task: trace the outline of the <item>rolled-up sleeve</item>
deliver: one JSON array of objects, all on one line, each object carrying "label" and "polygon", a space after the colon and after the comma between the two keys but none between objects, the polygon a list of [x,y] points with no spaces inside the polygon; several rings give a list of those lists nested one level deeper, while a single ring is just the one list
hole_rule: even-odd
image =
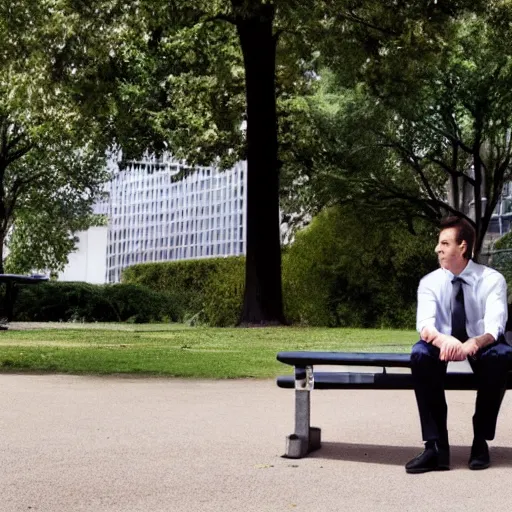
[{"label": "rolled-up sleeve", "polygon": [[422,329],[427,326],[435,326],[436,322],[436,298],[433,291],[424,280],[426,279],[422,279],[418,287],[417,298],[418,303],[417,308],[416,326],[418,333],[421,333]]},{"label": "rolled-up sleeve", "polygon": [[507,298],[507,287],[506,282],[503,276],[499,274],[495,274],[492,278],[492,282],[490,282],[490,290],[485,301],[484,324],[485,333],[491,334],[496,341],[501,334],[504,334],[508,315]]}]

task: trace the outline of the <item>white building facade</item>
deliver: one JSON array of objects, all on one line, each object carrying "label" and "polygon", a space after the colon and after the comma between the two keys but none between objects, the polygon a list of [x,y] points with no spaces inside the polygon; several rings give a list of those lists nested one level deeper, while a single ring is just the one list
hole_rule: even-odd
[{"label": "white building facade", "polygon": [[[166,261],[238,255],[245,254],[246,224],[246,162],[241,162],[229,170],[221,171],[213,167],[191,167],[165,154],[162,158],[153,157],[139,161],[132,161],[122,170],[114,170],[110,187],[110,197],[108,207],[108,235],[106,259],[106,282],[113,283],[120,281],[122,270],[131,265],[145,262]],[[185,176],[179,180],[172,181],[180,173]]]},{"label": "white building facade", "polygon": [[[95,284],[119,282],[123,270],[128,266],[139,263],[241,255],[245,254],[246,242],[246,162],[240,162],[231,169],[222,171],[214,167],[191,167],[166,155],[160,158],[153,157],[138,161],[132,161],[121,170],[115,161],[108,162],[112,172],[112,179],[108,185],[109,197],[107,201],[97,205],[94,212],[107,215],[108,225],[75,234],[79,239],[77,250],[69,255],[69,263],[57,279],[64,281],[84,281]],[[178,173],[184,173],[184,178],[173,181]]]}]

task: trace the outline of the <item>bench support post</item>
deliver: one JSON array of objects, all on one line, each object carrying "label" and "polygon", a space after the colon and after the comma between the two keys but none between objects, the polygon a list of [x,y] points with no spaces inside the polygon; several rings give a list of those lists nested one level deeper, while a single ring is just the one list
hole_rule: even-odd
[{"label": "bench support post", "polygon": [[310,393],[314,386],[313,377],[313,367],[307,367],[303,368],[295,367],[295,433],[286,437],[286,449],[284,457],[291,458],[302,458],[312,451],[319,449],[321,446],[321,432],[320,428],[310,427]]}]

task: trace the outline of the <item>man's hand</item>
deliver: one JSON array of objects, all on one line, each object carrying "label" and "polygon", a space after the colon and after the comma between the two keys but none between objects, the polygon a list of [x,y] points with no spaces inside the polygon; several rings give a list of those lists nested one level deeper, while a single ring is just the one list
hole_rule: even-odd
[{"label": "man's hand", "polygon": [[440,348],[440,360],[445,361],[461,361],[466,359],[467,355],[464,350],[464,344],[457,339],[452,336],[444,335],[442,344]]},{"label": "man's hand", "polygon": [[479,346],[475,338],[469,338],[463,345],[463,352],[465,353],[466,357],[471,357],[475,355],[478,351],[480,347]]},{"label": "man's hand", "polygon": [[433,326],[427,326],[422,329],[421,333],[421,337],[425,342],[429,343],[438,348],[441,349],[446,339],[448,339],[452,337],[441,333]]},{"label": "man's hand", "polygon": [[439,335],[440,334],[438,330],[433,326],[425,326],[422,330],[420,334],[421,338],[426,342],[428,343],[432,343]]}]

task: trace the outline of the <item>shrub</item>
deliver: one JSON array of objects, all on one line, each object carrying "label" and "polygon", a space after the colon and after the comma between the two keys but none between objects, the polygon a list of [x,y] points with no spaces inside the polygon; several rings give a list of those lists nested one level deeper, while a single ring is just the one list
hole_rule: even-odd
[{"label": "shrub", "polygon": [[236,324],[241,309],[243,288],[243,271],[245,263],[245,257],[228,257],[226,258],[210,258],[194,260],[137,264],[125,269],[122,276],[122,282],[128,284],[136,284],[145,286],[156,291],[164,292],[170,296],[175,306],[177,316],[179,321],[203,322],[213,326],[224,326]]},{"label": "shrub", "polygon": [[503,274],[507,282],[508,288],[508,299],[509,303],[512,302],[512,232],[509,232],[496,241],[493,248],[495,250],[504,251],[502,252],[492,253],[489,264]]},{"label": "shrub", "polygon": [[212,273],[207,281],[204,292],[204,318],[207,323],[212,326],[224,327],[236,325],[240,317],[243,300],[245,269],[245,258],[231,258],[220,261],[216,272]]},{"label": "shrub", "polygon": [[364,327],[413,327],[415,323],[416,287],[422,275],[438,267],[433,250],[435,237],[431,228],[421,225],[417,225],[417,235],[412,235],[403,225],[383,219],[378,220],[348,208],[334,207],[324,211],[314,219],[311,225],[297,235],[297,239],[284,256],[283,267],[283,281],[286,315],[292,322],[313,325]]},{"label": "shrub", "polygon": [[163,293],[154,291],[137,285],[126,285],[122,284],[108,285],[96,285],[80,282],[50,282],[36,285],[20,287],[14,310],[14,319],[18,321],[84,321],[88,322],[131,321],[139,323],[153,321],[176,320],[177,316],[170,297]]},{"label": "shrub", "polygon": [[116,315],[119,321],[130,321],[136,323],[145,323],[155,321],[177,321],[178,317],[176,309],[172,299],[168,294],[162,292],[158,292],[139,285],[125,284],[114,284],[112,285],[105,285],[103,292],[106,300]]}]

